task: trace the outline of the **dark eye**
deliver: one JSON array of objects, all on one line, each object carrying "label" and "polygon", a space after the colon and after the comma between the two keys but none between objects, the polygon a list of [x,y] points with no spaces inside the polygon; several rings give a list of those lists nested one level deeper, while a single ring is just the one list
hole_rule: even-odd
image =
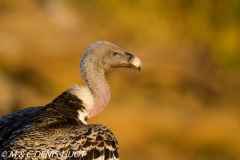
[{"label": "dark eye", "polygon": [[118,52],[113,52],[112,55],[112,57],[114,57],[118,55]]}]

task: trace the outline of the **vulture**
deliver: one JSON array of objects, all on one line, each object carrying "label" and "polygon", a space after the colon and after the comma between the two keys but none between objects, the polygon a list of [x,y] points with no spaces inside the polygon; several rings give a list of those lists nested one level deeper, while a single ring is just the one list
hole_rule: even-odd
[{"label": "vulture", "polygon": [[109,128],[100,124],[87,124],[87,120],[97,114],[106,106],[109,101],[110,97],[109,87],[105,78],[105,73],[114,68],[122,67],[135,69],[140,72],[142,65],[141,61],[133,55],[125,51],[116,45],[106,41],[97,41],[89,46],[84,53],[80,63],[80,71],[85,84],[84,86],[74,85],[59,95],[50,103],[44,106],[31,107],[11,113],[0,118],[0,159],[52,159],[97,160],[119,160],[119,152],[118,143],[115,137]]}]

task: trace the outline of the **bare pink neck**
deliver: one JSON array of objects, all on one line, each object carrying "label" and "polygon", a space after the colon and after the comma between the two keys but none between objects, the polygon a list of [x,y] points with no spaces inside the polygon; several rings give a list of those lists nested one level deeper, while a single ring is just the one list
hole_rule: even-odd
[{"label": "bare pink neck", "polygon": [[94,99],[94,105],[91,109],[87,109],[86,111],[88,115],[88,119],[89,118],[97,114],[98,113],[106,106],[110,99],[110,92],[109,87],[104,77],[104,75],[100,76],[94,78],[96,79],[89,80],[87,84],[89,88],[93,95]]}]

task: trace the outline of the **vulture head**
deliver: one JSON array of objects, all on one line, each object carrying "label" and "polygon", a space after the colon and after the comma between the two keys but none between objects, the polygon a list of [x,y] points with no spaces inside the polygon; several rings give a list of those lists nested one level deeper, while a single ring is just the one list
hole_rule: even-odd
[{"label": "vulture head", "polygon": [[97,41],[89,46],[87,50],[85,52],[82,59],[80,65],[82,74],[84,72],[83,70],[90,66],[95,67],[95,70],[100,72],[104,72],[104,73],[108,71],[112,68],[124,67],[129,68],[135,69],[140,71],[142,66],[141,62],[138,58],[127,52],[126,52],[122,49],[116,45],[106,41]]}]

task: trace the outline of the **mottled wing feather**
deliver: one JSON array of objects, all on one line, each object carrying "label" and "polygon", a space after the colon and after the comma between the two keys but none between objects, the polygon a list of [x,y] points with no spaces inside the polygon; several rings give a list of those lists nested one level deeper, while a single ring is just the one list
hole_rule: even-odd
[{"label": "mottled wing feather", "polygon": [[89,125],[88,128],[88,132],[84,134],[84,136],[80,141],[84,139],[85,143],[82,149],[87,152],[87,156],[82,158],[87,160],[90,159],[86,157],[90,157],[94,159],[112,160],[116,160],[119,159],[119,154],[118,143],[113,134],[107,127],[100,125]]},{"label": "mottled wing feather", "polygon": [[32,118],[35,113],[39,111],[42,107],[29,107],[31,108],[26,108],[26,109],[14,112],[11,114],[4,116],[0,118],[0,151],[3,144],[4,142],[9,139],[9,138],[15,131],[24,126],[28,123],[28,121]]},{"label": "mottled wing feather", "polygon": [[23,131],[23,133],[15,138],[10,144],[11,148],[6,146],[6,151],[10,152],[12,151],[27,152],[32,153],[32,157],[42,159],[51,158],[56,159],[56,155],[53,154],[52,157],[45,155],[47,157],[36,157],[36,151],[41,151],[54,153],[58,153],[57,158],[62,159],[68,159],[91,160],[119,160],[119,154],[118,143],[113,134],[108,128],[102,125],[83,125],[79,126],[75,125],[71,125],[69,126],[51,126],[39,128],[32,127]]}]

